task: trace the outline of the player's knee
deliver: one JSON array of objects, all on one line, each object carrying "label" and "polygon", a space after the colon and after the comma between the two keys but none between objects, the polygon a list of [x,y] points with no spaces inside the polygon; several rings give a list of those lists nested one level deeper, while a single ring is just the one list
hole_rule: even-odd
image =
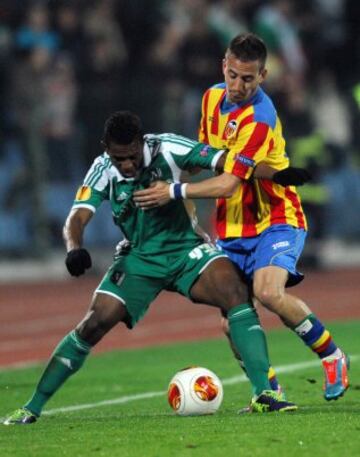
[{"label": "player's knee", "polygon": [[81,322],[77,325],[76,330],[81,339],[89,343],[93,344],[94,340],[97,339],[96,337],[99,331],[99,322],[95,313],[92,311],[90,311]]},{"label": "player's knee", "polygon": [[244,303],[248,302],[250,298],[248,289],[246,285],[241,283],[238,281],[235,283],[228,283],[226,289],[226,294],[224,294],[224,308],[226,312],[227,312],[232,308]]},{"label": "player's knee", "polygon": [[105,334],[113,327],[114,323],[113,319],[108,316],[100,314],[93,310],[92,310],[87,313],[84,319],[80,322],[76,328],[76,330],[81,338],[88,343],[93,345],[100,341]]},{"label": "player's knee", "polygon": [[283,289],[269,284],[270,285],[257,286],[256,284],[254,287],[254,295],[256,299],[262,303],[262,305],[274,311],[278,310],[282,307],[284,299],[284,293]]}]

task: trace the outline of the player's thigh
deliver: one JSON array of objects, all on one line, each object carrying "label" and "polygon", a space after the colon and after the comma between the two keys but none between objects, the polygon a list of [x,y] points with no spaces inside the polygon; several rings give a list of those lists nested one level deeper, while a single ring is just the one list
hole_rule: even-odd
[{"label": "player's thigh", "polygon": [[217,241],[216,245],[221,251],[225,253],[241,272],[242,277],[248,284],[252,284],[255,261],[255,254],[258,238],[259,237],[251,237],[249,238],[236,238],[220,240]]},{"label": "player's thigh", "polygon": [[[105,275],[101,282],[96,290],[96,295],[107,295],[112,297],[121,302],[127,312],[127,316],[125,322],[128,328],[133,328],[138,321],[145,315],[151,303],[164,288],[165,278],[155,278],[151,276],[152,273],[151,266],[146,264],[146,262],[135,258],[129,258],[124,261],[115,262]],[[140,275],[132,273],[140,269],[144,273]],[[145,274],[148,270],[148,275]]]},{"label": "player's thigh", "polygon": [[191,298],[194,301],[220,307],[223,311],[227,311],[233,307],[248,301],[249,297],[248,287],[241,279],[237,270],[230,260],[226,257],[222,257],[214,260],[204,269],[192,287],[190,292]]}]

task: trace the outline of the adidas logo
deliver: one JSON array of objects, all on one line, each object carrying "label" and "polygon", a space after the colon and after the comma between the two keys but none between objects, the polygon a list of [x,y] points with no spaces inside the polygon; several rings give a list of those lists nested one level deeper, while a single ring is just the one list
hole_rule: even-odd
[{"label": "adidas logo", "polygon": [[116,201],[121,201],[125,200],[128,196],[129,195],[125,192],[123,190],[116,199],[118,200]]},{"label": "adidas logo", "polygon": [[73,370],[72,364],[70,359],[62,357],[57,356],[56,358],[64,365],[68,367],[71,370]]}]

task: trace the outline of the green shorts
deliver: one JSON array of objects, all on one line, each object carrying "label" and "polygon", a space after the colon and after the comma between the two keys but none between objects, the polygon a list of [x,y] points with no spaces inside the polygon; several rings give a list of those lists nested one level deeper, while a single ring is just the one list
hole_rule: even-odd
[{"label": "green shorts", "polygon": [[145,314],[151,303],[162,290],[174,291],[190,298],[190,291],[197,278],[214,259],[227,256],[208,243],[196,245],[191,249],[181,250],[175,255],[167,255],[145,256],[138,252],[131,251],[118,258],[108,270],[95,292],[107,294],[113,296],[124,303],[132,319],[128,326],[132,328]]}]

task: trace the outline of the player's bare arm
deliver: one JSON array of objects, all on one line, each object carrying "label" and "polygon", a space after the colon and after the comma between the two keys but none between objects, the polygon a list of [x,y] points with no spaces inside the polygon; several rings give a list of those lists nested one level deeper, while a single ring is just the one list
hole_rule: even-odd
[{"label": "player's bare arm", "polygon": [[72,276],[79,276],[85,273],[85,270],[91,268],[92,263],[90,255],[87,250],[81,247],[82,245],[83,235],[85,227],[90,220],[93,214],[89,209],[83,208],[71,209],[66,221],[63,230],[63,237],[67,252],[67,256],[65,262],[67,269]]},{"label": "player's bare arm", "polygon": [[[136,204],[145,209],[151,208],[164,205],[172,199],[183,198],[218,198],[223,197],[228,198],[235,192],[241,181],[240,179],[235,176],[228,173],[222,173],[222,174],[197,183],[175,184],[171,184],[161,181],[156,182],[152,187],[134,193],[134,200]],[[181,186],[182,194],[177,195],[178,186]]]},{"label": "player's bare arm", "polygon": [[[227,151],[223,153],[217,161],[215,168],[216,172],[222,173],[219,175],[201,182],[196,183],[186,184],[186,198],[218,198],[223,197],[228,198],[235,192],[241,180],[235,176],[228,173],[223,173],[224,166],[227,155]],[[163,181],[157,181],[150,186],[152,187],[134,193],[134,200],[138,206],[144,209],[149,209],[158,206],[164,205],[176,197],[173,190],[175,186]],[[257,179],[272,179],[278,171],[264,163],[259,163],[255,169],[253,175]]]},{"label": "player's bare arm", "polygon": [[[171,184],[161,181],[154,182],[151,187],[134,193],[134,200],[138,206],[144,209],[149,209],[167,204],[171,199],[182,198],[228,198],[232,196],[241,182],[241,179],[229,173],[223,173],[219,175],[197,183],[175,184]],[[256,179],[268,179],[284,186],[291,185],[302,185],[311,179],[311,177],[307,170],[299,168],[289,167],[283,170],[277,170],[269,166],[265,162],[261,162],[254,168],[253,177]],[[222,172],[227,154],[223,154],[218,161],[215,171]],[[177,189],[179,189],[179,195],[177,195]]]},{"label": "player's bare arm", "polygon": [[[271,167],[264,162],[260,162],[255,168],[253,173],[253,177],[257,179],[267,179],[272,180],[274,176],[279,170],[275,169],[276,168]],[[220,157],[217,162],[215,168],[216,172],[221,173],[224,171],[224,167],[228,152],[229,151],[225,151]]]}]

